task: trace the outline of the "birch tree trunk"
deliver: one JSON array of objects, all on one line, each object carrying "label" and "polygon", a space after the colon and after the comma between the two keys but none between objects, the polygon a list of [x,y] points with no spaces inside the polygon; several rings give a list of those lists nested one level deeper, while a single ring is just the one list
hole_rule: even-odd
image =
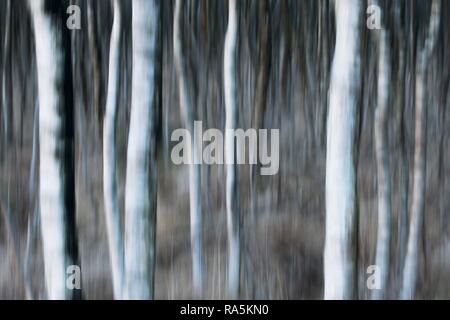
[{"label": "birch tree trunk", "polygon": [[194,133],[194,125],[195,117],[188,91],[188,86],[186,74],[186,64],[182,49],[181,26],[181,10],[182,2],[177,0],[175,5],[174,26],[174,56],[179,88],[180,106],[186,127],[191,132],[193,144],[192,147],[188,142],[188,147],[186,151],[191,162],[189,165],[189,183],[190,205],[191,250],[192,260],[192,267],[194,291],[197,296],[201,296],[203,284],[202,238],[202,221],[201,198],[201,166],[199,165],[201,154],[200,146],[201,141],[196,141]]},{"label": "birch tree trunk", "polygon": [[361,1],[357,0],[340,0],[334,2],[336,17],[336,44],[332,69],[329,99],[330,99],[327,129],[326,180],[326,231],[324,257],[324,299],[351,299],[356,297],[355,269],[356,259],[356,219],[355,192],[356,187],[354,149],[357,108],[357,100],[359,88],[360,61],[359,54],[359,17]]},{"label": "birch tree trunk", "polygon": [[388,150],[387,122],[388,118],[388,106],[390,71],[390,64],[389,60],[390,54],[388,37],[386,29],[378,30],[378,48],[379,52],[378,65],[378,105],[375,111],[375,122],[374,126],[375,148],[377,166],[378,198],[378,225],[376,255],[375,261],[379,269],[380,283],[380,288],[372,291],[372,299],[384,299],[387,289],[390,261],[391,218],[391,193],[390,170]]},{"label": "birch tree trunk", "polygon": [[66,289],[66,268],[71,265],[78,265],[78,251],[75,221],[74,140],[73,104],[70,31],[66,26],[66,10],[68,3],[64,1],[30,0],[30,5],[34,20],[35,39],[38,79],[39,105],[40,177],[40,208],[46,288],[50,299],[80,298],[81,290]]},{"label": "birch tree trunk", "polygon": [[114,18],[111,36],[110,45],[108,87],[106,107],[106,111],[104,119],[103,142],[103,179],[105,211],[108,240],[110,260],[112,274],[114,297],[116,299],[121,299],[123,291],[124,266],[123,257],[123,241],[121,231],[121,226],[119,209],[117,197],[116,164],[116,134],[117,114],[119,90],[119,72],[121,32],[121,12],[119,0],[114,0]]},{"label": "birch tree trunk", "polygon": [[440,21],[440,8],[441,4],[440,0],[433,0],[428,32],[424,47],[417,55],[417,66],[415,84],[415,143],[414,164],[413,193],[411,218],[409,230],[407,250],[403,275],[403,281],[400,299],[413,299],[414,297],[417,280],[418,266],[418,246],[421,239],[424,220],[425,209],[426,171],[426,148],[427,126],[427,105],[425,97],[425,93],[426,87],[425,80],[427,72],[428,63],[435,45]]},{"label": "birch tree trunk", "polygon": [[237,24],[237,7],[236,0],[229,0],[229,5],[228,28],[226,34],[224,52],[224,77],[225,107],[226,119],[225,126],[226,130],[225,135],[226,186],[226,201],[227,221],[228,243],[228,293],[230,298],[238,298],[239,294],[240,272],[240,219],[238,193],[238,178],[236,161],[236,146],[233,131],[237,128],[238,113],[236,98],[236,66]]},{"label": "birch tree trunk", "polygon": [[125,292],[124,297],[128,299],[152,299],[154,295],[154,289],[156,218],[157,175],[156,142],[155,132],[156,128],[156,96],[155,83],[157,60],[157,40],[160,27],[160,2],[156,0],[133,0],[132,5],[132,102],[128,143],[127,158],[125,202]]}]

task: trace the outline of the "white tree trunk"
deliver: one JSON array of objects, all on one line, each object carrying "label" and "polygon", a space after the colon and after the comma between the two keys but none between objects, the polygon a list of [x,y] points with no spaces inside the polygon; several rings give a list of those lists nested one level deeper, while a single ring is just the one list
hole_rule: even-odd
[{"label": "white tree trunk", "polygon": [[196,163],[200,163],[201,151],[200,147],[201,141],[194,140],[194,124],[195,118],[188,91],[188,85],[186,75],[186,66],[182,48],[182,40],[181,35],[182,31],[181,20],[181,12],[182,0],[177,0],[175,5],[174,26],[174,34],[173,38],[174,46],[174,55],[175,63],[178,79],[180,103],[180,107],[186,127],[190,132],[193,138],[193,147],[189,143],[186,151],[190,160],[189,168],[189,183],[190,205],[191,250],[192,260],[192,270],[194,291],[197,296],[202,296],[203,279],[202,242],[202,221],[201,198],[201,166]]},{"label": "white tree trunk", "polygon": [[155,125],[156,107],[155,103],[156,99],[155,81],[157,62],[157,42],[160,25],[160,3],[156,0],[132,0],[132,59],[133,63],[132,74],[132,102],[127,157],[125,204],[125,299],[152,299],[154,294],[155,248],[156,224],[156,204],[157,182]]},{"label": "white tree trunk", "polygon": [[418,266],[418,247],[422,232],[425,210],[426,158],[427,115],[427,105],[425,99],[425,94],[426,86],[425,81],[428,62],[431,56],[436,41],[440,19],[440,0],[433,0],[428,33],[424,48],[417,55],[417,69],[415,83],[415,141],[414,168],[412,209],[409,231],[407,249],[403,274],[403,280],[402,289],[400,295],[400,299],[413,299],[414,297],[417,280]]},{"label": "white tree trunk", "polygon": [[390,58],[389,45],[387,35],[385,30],[380,30],[378,36],[379,49],[378,70],[378,105],[375,111],[375,122],[374,127],[375,149],[377,165],[378,197],[378,227],[376,253],[375,261],[379,269],[380,283],[380,288],[372,290],[372,299],[378,299],[386,298],[385,297],[388,282],[390,254],[391,224],[391,192],[390,171],[388,151],[387,123],[388,115],[388,101],[389,91],[390,69],[389,56]]},{"label": "white tree trunk", "polygon": [[237,23],[237,8],[236,0],[229,0],[229,7],[228,28],[226,34],[224,52],[224,81],[226,121],[225,126],[226,130],[225,135],[226,186],[226,201],[227,221],[228,243],[228,293],[230,298],[238,298],[239,294],[240,270],[240,219],[238,193],[238,178],[236,161],[236,147],[233,132],[237,125],[238,113],[236,98],[236,65]]},{"label": "white tree trunk", "polygon": [[355,128],[359,79],[359,19],[361,2],[357,0],[341,0],[335,1],[336,21],[336,45],[333,62],[330,87],[327,138],[326,173],[326,232],[324,256],[324,299],[351,299],[355,297],[356,231],[355,185],[356,181],[355,175],[354,152]]},{"label": "white tree trunk", "polygon": [[103,182],[105,211],[109,251],[112,274],[114,299],[122,299],[124,277],[123,244],[119,209],[117,197],[116,166],[116,134],[117,114],[119,87],[119,73],[121,28],[121,14],[119,0],[114,0],[114,18],[111,36],[110,45],[108,87],[106,107],[106,111],[104,119],[103,142]]},{"label": "white tree trunk", "polygon": [[34,20],[35,40],[38,78],[39,106],[40,178],[40,206],[46,288],[50,299],[61,299],[79,297],[80,291],[66,289],[66,268],[77,263],[78,250],[76,241],[75,224],[74,156],[74,140],[71,61],[70,56],[70,33],[65,24],[65,9],[64,2],[54,2],[42,0],[29,0]]}]

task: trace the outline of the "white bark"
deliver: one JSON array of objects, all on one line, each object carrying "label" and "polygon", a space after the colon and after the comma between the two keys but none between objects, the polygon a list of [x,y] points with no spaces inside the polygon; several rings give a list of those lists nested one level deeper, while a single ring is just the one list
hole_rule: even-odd
[{"label": "white bark", "polygon": [[[73,181],[73,132],[68,131],[74,128],[70,123],[73,101],[68,100],[73,96],[64,90],[65,85],[72,85],[70,70],[67,66],[70,49],[70,36],[65,26],[64,14],[65,10],[61,10],[61,4],[52,3],[52,7],[43,0],[30,0],[30,6],[34,20],[35,40],[37,63],[39,102],[40,179],[40,207],[46,287],[49,299],[62,299],[74,297],[74,292],[66,289],[66,267],[76,263],[76,236],[74,232],[74,219],[75,205]],[[44,5],[49,7],[44,10]]]},{"label": "white bark", "polygon": [[422,236],[421,233],[423,227],[425,210],[426,156],[427,114],[427,105],[425,99],[425,94],[426,86],[425,81],[428,62],[432,53],[436,41],[440,19],[440,8],[441,4],[440,0],[433,0],[428,33],[424,48],[417,55],[417,70],[415,82],[415,142],[414,165],[413,196],[407,250],[403,275],[403,280],[402,289],[400,295],[400,299],[413,299],[414,297],[417,280],[418,266],[418,248],[419,242]]},{"label": "white bark", "polygon": [[336,21],[336,46],[333,61],[330,89],[330,98],[327,135],[326,176],[326,232],[324,256],[324,299],[351,299],[355,297],[356,232],[355,187],[354,141],[355,137],[355,125],[357,110],[357,101],[359,78],[359,19],[361,2],[357,0],[341,0],[335,1]]},{"label": "white bark", "polygon": [[157,47],[160,13],[159,1],[153,0],[133,0],[132,5],[132,59],[133,63],[132,74],[132,102],[127,157],[125,204],[125,291],[124,297],[128,299],[151,299],[154,295],[155,246],[156,224],[156,201],[157,183],[155,124],[156,109],[155,100],[156,95],[155,84]]},{"label": "white bark", "polygon": [[195,118],[188,91],[188,85],[186,75],[186,68],[185,61],[182,49],[181,8],[182,4],[181,0],[177,0],[175,5],[174,26],[174,34],[173,38],[174,44],[174,57],[178,80],[180,103],[180,108],[184,119],[185,125],[193,137],[193,143],[192,150],[189,142],[186,151],[190,160],[189,169],[190,218],[191,238],[192,271],[194,291],[197,296],[202,296],[203,279],[202,242],[202,221],[201,198],[201,166],[198,164],[201,160],[201,141],[196,141],[194,133],[194,124]]},{"label": "white bark", "polygon": [[377,165],[378,199],[378,230],[377,237],[376,256],[375,260],[380,272],[380,288],[372,290],[372,299],[379,299],[385,298],[388,281],[390,254],[391,224],[391,202],[390,198],[391,192],[390,171],[388,151],[387,123],[388,113],[389,79],[390,79],[389,46],[387,35],[385,30],[380,30],[378,39],[379,45],[378,74],[378,105],[375,111],[375,122],[374,127],[375,145],[375,149]]},{"label": "white bark", "polygon": [[109,251],[112,274],[114,297],[116,299],[121,299],[123,291],[124,268],[123,255],[123,241],[121,231],[121,226],[119,209],[117,197],[116,166],[116,132],[119,84],[120,43],[121,37],[121,14],[119,0],[114,0],[114,18],[111,36],[110,45],[108,87],[106,107],[106,111],[104,119],[103,142],[103,182],[105,211]]},{"label": "white bark", "polygon": [[224,81],[226,121],[225,146],[226,172],[226,201],[227,221],[228,243],[228,293],[230,298],[238,298],[239,294],[240,270],[240,218],[238,198],[238,178],[236,162],[236,145],[233,136],[233,132],[237,125],[238,112],[236,98],[236,66],[237,24],[237,8],[236,0],[229,0],[229,7],[228,28],[226,34],[224,52]]}]

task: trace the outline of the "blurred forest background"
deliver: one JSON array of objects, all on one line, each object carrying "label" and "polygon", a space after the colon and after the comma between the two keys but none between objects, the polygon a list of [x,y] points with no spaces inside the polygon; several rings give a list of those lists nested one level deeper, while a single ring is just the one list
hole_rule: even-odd
[{"label": "blurred forest background", "polygon": [[[355,189],[356,223],[355,298],[368,299],[372,294],[367,285],[367,267],[375,265],[379,214],[379,184],[375,136],[380,90],[386,88],[385,159],[389,164],[390,202],[387,281],[382,297],[392,299],[400,298],[414,197],[415,154],[417,150],[417,83],[421,65],[427,65],[423,73],[426,139],[423,219],[415,229],[420,230],[417,240],[417,282],[414,299],[450,299],[449,144],[450,128],[449,105],[450,63],[450,1],[423,0],[367,1],[340,0],[237,0],[236,80],[237,128],[280,129],[280,162],[278,175],[252,177],[252,165],[239,165],[237,178],[240,237],[240,265],[238,297],[246,299],[322,299],[324,295],[324,249],[326,234],[326,192],[327,130],[333,59],[335,53],[337,20],[335,3],[347,3],[345,15],[358,17],[359,72],[355,113],[345,115],[355,120],[354,160],[356,176]],[[200,188],[201,226],[201,289],[196,288],[191,246],[190,177],[188,165],[173,165],[170,156],[173,145],[170,138],[174,129],[187,127],[179,102],[188,97],[194,119],[203,121],[203,128],[225,129],[224,55],[231,0],[180,0],[177,27],[176,0],[157,1],[160,27],[155,64],[160,68],[156,75],[154,112],[156,155],[150,166],[157,174],[154,299],[227,298],[228,245],[225,165],[201,165],[196,187]],[[112,299],[114,294],[105,212],[104,180],[104,123],[107,107],[113,22],[120,9],[117,74],[116,144],[117,200],[121,234],[127,233],[125,203],[128,141],[132,118],[133,54],[133,7],[144,0],[72,0],[81,10],[80,30],[70,30],[70,53],[73,84],[74,167],[78,252],[82,275],[81,293],[85,299]],[[36,45],[42,39],[36,36],[30,4],[24,0],[0,0],[0,79],[1,87],[0,141],[0,299],[47,299],[44,267],[39,190],[49,177],[42,174],[39,134],[40,114]],[[380,62],[380,30],[367,28],[366,21],[371,17],[366,8],[375,3],[381,10],[381,26],[386,36],[385,69]],[[424,60],[419,60],[434,18],[440,21],[434,35],[434,45]],[[177,67],[174,33],[180,37],[182,64],[177,72]],[[380,85],[379,76],[388,69],[385,86]],[[70,14],[62,12],[63,27]],[[180,80],[187,84],[180,96]],[[437,16],[433,16],[433,7],[437,2]]]}]

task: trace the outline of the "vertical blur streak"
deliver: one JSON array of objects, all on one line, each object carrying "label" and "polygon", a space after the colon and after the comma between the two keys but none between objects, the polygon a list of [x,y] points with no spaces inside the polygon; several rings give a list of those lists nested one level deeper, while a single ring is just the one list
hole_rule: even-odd
[{"label": "vertical blur streak", "polygon": [[[266,112],[268,91],[270,71],[271,69],[271,28],[270,5],[268,0],[260,0],[258,7],[259,26],[258,27],[258,51],[259,55],[258,60],[258,67],[252,119],[252,127],[258,132],[258,130],[263,128],[264,118]],[[250,165],[250,191],[251,211],[254,218],[256,217],[258,200],[257,195],[258,185],[257,181],[258,161],[256,161],[256,165]],[[250,154],[249,156],[257,160],[257,154]]]},{"label": "vertical blur streak", "polygon": [[119,90],[119,65],[121,49],[120,47],[121,39],[121,12],[119,0],[114,0],[114,19],[111,37],[109,64],[108,89],[103,134],[103,168],[104,198],[106,222],[107,227],[110,262],[112,273],[114,295],[115,299],[121,299],[123,291],[124,272],[123,261],[123,243],[119,209],[117,196],[116,165],[116,136],[117,114]]},{"label": "vertical blur streak", "polygon": [[174,32],[173,39],[175,64],[178,78],[180,109],[186,127],[192,135],[193,144],[187,143],[187,156],[190,160],[189,169],[189,191],[190,213],[191,246],[192,264],[192,270],[194,290],[194,295],[201,297],[203,284],[203,263],[202,254],[203,250],[202,243],[202,219],[201,196],[201,168],[199,164],[202,154],[201,147],[201,143],[193,133],[194,129],[195,113],[192,107],[191,100],[188,91],[189,86],[186,76],[187,71],[185,59],[185,54],[182,49],[181,24],[182,0],[176,0],[174,18]]},{"label": "vertical blur streak", "polygon": [[11,66],[10,55],[10,39],[11,17],[11,0],[6,0],[6,12],[4,40],[3,66],[2,92],[2,111],[4,130],[4,137],[3,148],[6,148],[7,141],[9,137],[9,109],[8,111],[9,105],[8,96],[11,92],[7,85],[12,86],[11,81],[7,79],[8,74],[10,74]]},{"label": "vertical blur streak", "polygon": [[155,87],[157,46],[157,39],[160,15],[160,4],[158,0],[133,0],[132,5],[132,38],[133,42],[132,101],[127,156],[125,203],[125,290],[124,299],[153,299],[154,293],[156,218],[157,170],[155,133],[156,127],[156,105],[155,101],[156,93]]},{"label": "vertical blur streak", "polygon": [[378,36],[378,85],[377,93],[378,95],[377,107],[375,111],[374,127],[375,149],[377,165],[378,213],[378,225],[376,254],[375,261],[380,270],[380,288],[372,291],[372,299],[381,299],[385,297],[388,280],[390,260],[390,245],[392,225],[391,220],[391,181],[388,148],[388,138],[387,133],[389,91],[390,75],[390,64],[388,60],[390,56],[390,44],[388,31],[384,30],[380,30]]},{"label": "vertical blur streak", "polygon": [[416,56],[417,62],[417,70],[415,82],[416,95],[415,126],[415,139],[414,172],[413,195],[411,214],[411,219],[409,231],[408,244],[403,277],[403,285],[401,295],[401,299],[410,299],[414,298],[416,286],[418,269],[418,246],[422,236],[422,230],[424,221],[425,207],[426,166],[427,108],[428,108],[425,94],[425,86],[426,74],[428,70],[428,64],[435,45],[438,34],[438,29],[440,22],[440,12],[441,0],[433,0],[428,32],[426,36],[424,47]]},{"label": "vertical blur streak", "polygon": [[81,290],[71,290],[66,287],[66,268],[71,265],[78,265],[78,250],[75,226],[74,134],[73,115],[73,105],[70,34],[63,18],[65,14],[65,3],[45,0],[31,1],[30,5],[34,20],[38,79],[40,114],[39,128],[40,132],[40,189],[41,221],[44,257],[46,287],[49,299],[63,299],[80,298]]},{"label": "vertical blur streak", "polygon": [[224,53],[224,83],[225,105],[226,122],[225,123],[225,152],[226,174],[226,200],[227,222],[228,244],[228,297],[235,300],[239,295],[240,269],[240,218],[238,194],[238,176],[236,162],[236,146],[233,131],[237,128],[238,111],[236,99],[236,55],[237,33],[237,5],[236,0],[229,0],[228,28],[226,33]]},{"label": "vertical blur streak", "polygon": [[359,0],[341,0],[335,2],[336,22],[336,44],[331,75],[327,137],[326,172],[326,233],[324,255],[324,299],[354,299],[357,293],[355,280],[356,244],[356,227],[355,186],[356,188],[354,148],[357,106],[357,97],[359,82],[360,67],[359,46],[359,26],[360,22],[358,13],[361,9]]}]

